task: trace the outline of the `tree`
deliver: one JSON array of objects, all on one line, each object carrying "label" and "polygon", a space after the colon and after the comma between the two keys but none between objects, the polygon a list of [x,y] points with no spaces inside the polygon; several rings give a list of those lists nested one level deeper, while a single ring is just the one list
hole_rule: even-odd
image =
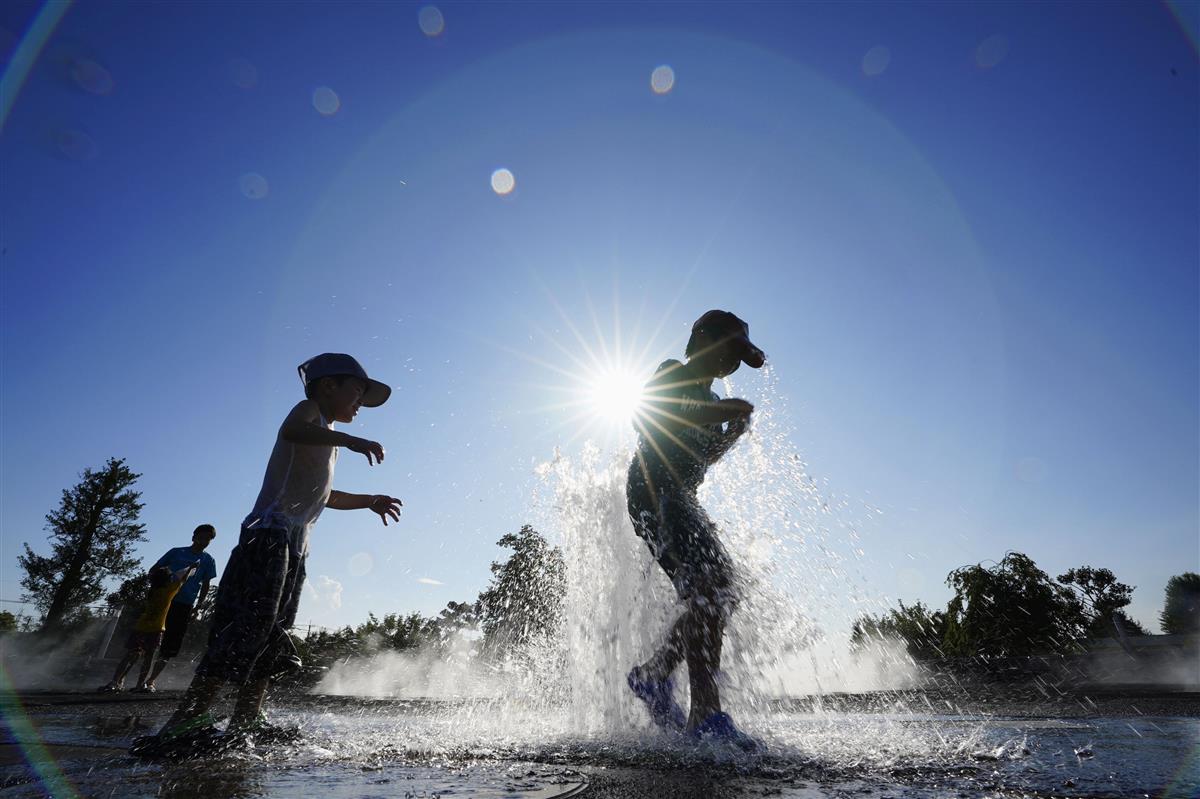
[{"label": "tree", "polygon": [[1126,615],[1122,609],[1130,604],[1133,588],[1118,581],[1111,570],[1104,568],[1097,569],[1087,566],[1071,569],[1057,578],[1060,583],[1074,588],[1081,605],[1080,611],[1088,618],[1085,623],[1089,634],[1095,637],[1112,637],[1116,623],[1134,631],[1141,631],[1140,625]]},{"label": "tree", "polygon": [[0,611],[0,634],[16,631],[18,627],[18,622],[16,616],[9,611]]},{"label": "tree", "polygon": [[1162,632],[1170,634],[1200,633],[1200,575],[1191,571],[1171,577],[1166,586],[1164,608],[1160,615],[1160,627]]},{"label": "tree", "polygon": [[140,572],[124,580],[117,589],[109,593],[105,599],[106,604],[115,609],[123,608],[127,610],[135,611],[141,608],[147,597],[149,589],[149,582],[148,573]]},{"label": "tree", "polygon": [[956,591],[948,606],[943,648],[951,656],[1020,656],[1048,652],[1067,652],[1083,634],[1088,620],[1078,598],[1071,590],[1056,583],[1027,556],[1021,553],[1009,552],[991,569],[980,564],[962,567],[948,574],[947,585]]},{"label": "tree", "polygon": [[17,558],[25,574],[20,583],[43,615],[43,629],[53,629],[85,610],[85,606],[103,596],[103,583],[109,579],[131,576],[140,564],[132,553],[133,544],[145,540],[145,527],[138,521],[141,508],[140,493],[131,488],[140,476],[129,469],[123,459],[110,458],[102,470],[85,469],[74,487],[63,491],[59,507],[45,516],[53,551],[47,556],[35,554],[26,542],[25,553]]},{"label": "tree", "polygon": [[851,631],[851,643],[857,648],[864,648],[874,640],[899,639],[905,643],[909,655],[914,659],[923,660],[939,657],[943,654],[940,648],[946,629],[946,614],[941,611],[932,611],[919,601],[914,605],[909,606],[900,601],[898,609],[891,609],[887,614],[880,616],[864,615],[854,622]]},{"label": "tree", "polygon": [[529,525],[525,525],[516,533],[507,534],[498,541],[498,545],[514,550],[507,560],[491,564],[493,578],[488,588],[480,595],[479,606],[486,651],[493,654],[502,654],[553,631],[558,626],[565,589],[565,565],[562,554]]}]

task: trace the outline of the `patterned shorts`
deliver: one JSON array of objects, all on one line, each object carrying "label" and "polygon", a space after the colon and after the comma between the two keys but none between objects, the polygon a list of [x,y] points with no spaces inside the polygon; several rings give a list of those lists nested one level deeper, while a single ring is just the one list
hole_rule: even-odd
[{"label": "patterned shorts", "polygon": [[295,651],[287,631],[294,625],[305,576],[305,558],[292,553],[289,546],[290,536],[288,530],[268,528],[243,528],[223,573],[217,592],[208,647],[196,674],[239,684],[270,677],[278,672],[277,659]]},{"label": "patterned shorts", "polygon": [[679,597],[686,601],[707,601],[715,603],[726,617],[738,602],[734,568],[727,551],[718,536],[717,527],[697,501],[694,493],[680,490],[663,490],[655,496],[643,480],[632,475],[627,485],[628,510],[637,535],[644,539],[652,554],[671,581]]}]

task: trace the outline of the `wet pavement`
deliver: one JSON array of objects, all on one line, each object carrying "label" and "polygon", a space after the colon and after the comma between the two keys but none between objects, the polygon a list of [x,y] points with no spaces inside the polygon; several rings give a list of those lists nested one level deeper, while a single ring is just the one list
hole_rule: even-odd
[{"label": "wet pavement", "polygon": [[1200,729],[1195,695],[1125,694],[1064,698],[1053,717],[1037,713],[1055,708],[1011,699],[1006,707],[980,710],[937,694],[906,692],[834,696],[785,702],[745,723],[763,744],[754,754],[643,729],[617,734],[572,734],[569,718],[546,724],[544,719],[502,713],[494,703],[368,700],[339,697],[299,697],[273,702],[273,718],[300,726],[305,736],[299,744],[175,762],[142,761],[126,754],[131,739],[152,732],[173,709],[179,695],[3,694],[4,725],[0,747],[0,797],[114,797],[462,797],[544,799],[560,796],[631,797],[914,797],[969,796],[1194,797],[1200,794]]}]

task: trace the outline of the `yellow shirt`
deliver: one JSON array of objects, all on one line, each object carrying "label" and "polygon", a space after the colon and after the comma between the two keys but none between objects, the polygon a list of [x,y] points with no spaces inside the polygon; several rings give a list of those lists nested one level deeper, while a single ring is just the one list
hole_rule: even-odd
[{"label": "yellow shirt", "polygon": [[134,631],[150,633],[161,632],[165,629],[165,622],[172,600],[182,587],[184,581],[177,581],[162,587],[150,590],[144,609],[134,626]]}]

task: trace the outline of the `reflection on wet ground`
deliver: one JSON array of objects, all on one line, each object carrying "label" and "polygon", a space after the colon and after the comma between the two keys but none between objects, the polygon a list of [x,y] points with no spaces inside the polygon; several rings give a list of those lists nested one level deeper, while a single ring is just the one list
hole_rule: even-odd
[{"label": "reflection on wet ground", "polygon": [[939,713],[826,711],[788,706],[746,722],[764,745],[753,754],[643,729],[617,734],[571,734],[569,719],[549,719],[544,712],[525,715],[489,702],[398,702],[308,697],[276,703],[275,719],[301,726],[305,739],[296,745],[179,762],[142,762],[125,753],[131,739],[157,726],[173,708],[173,695],[138,701],[93,701],[95,697],[25,697],[19,703],[10,695],[4,700],[4,738],[0,745],[0,796],[178,797],[403,797],[464,796],[543,799],[566,795],[629,797],[853,796],[858,797],[995,796],[1194,797],[1200,787],[1200,720],[1184,715],[1055,718]]}]

